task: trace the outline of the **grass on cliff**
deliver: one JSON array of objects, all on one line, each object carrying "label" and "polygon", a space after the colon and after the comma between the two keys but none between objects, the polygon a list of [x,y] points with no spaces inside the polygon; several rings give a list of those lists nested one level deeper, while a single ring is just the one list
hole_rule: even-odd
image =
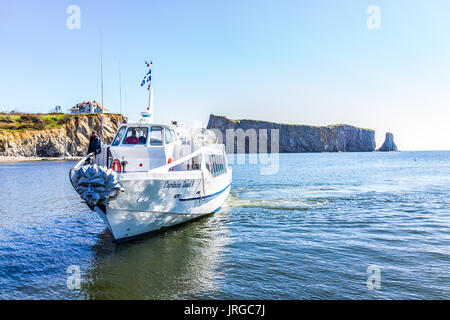
[{"label": "grass on cliff", "polygon": [[85,114],[68,114],[60,113],[38,114],[16,113],[0,113],[0,130],[14,131],[33,130],[38,130],[58,128],[69,122],[72,118],[80,116],[89,115],[89,113]]},{"label": "grass on cliff", "polygon": [[[326,126],[314,125],[291,124],[289,123],[281,123],[277,122],[276,124],[281,125],[293,127],[297,127],[301,126],[306,127],[319,128],[326,127],[332,129],[336,127],[347,126],[353,127],[355,126],[344,124],[334,124]],[[240,119],[238,120],[230,119],[224,116],[220,116],[211,114],[211,116],[220,117],[225,119],[231,122],[239,124],[243,121],[250,121],[255,123],[264,122],[271,123],[273,122],[260,120]],[[372,129],[355,127],[357,128],[369,131],[375,131]]]},{"label": "grass on cliff", "polygon": [[19,131],[22,130],[40,130],[60,127],[64,124],[70,121],[70,118],[74,115],[67,115],[62,113],[46,114],[19,114],[16,113],[12,114],[0,114],[0,129],[3,130]]}]

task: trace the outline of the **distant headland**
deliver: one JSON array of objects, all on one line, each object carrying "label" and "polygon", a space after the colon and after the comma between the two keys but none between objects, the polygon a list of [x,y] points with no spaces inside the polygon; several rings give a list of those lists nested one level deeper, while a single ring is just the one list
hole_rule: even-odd
[{"label": "distant headland", "polygon": [[[270,140],[270,129],[279,129],[279,153],[285,153],[312,152],[368,152],[375,151],[376,146],[375,139],[375,131],[371,129],[360,128],[353,126],[344,124],[340,124],[325,126],[317,126],[290,124],[282,124],[273,122],[253,120],[231,120],[226,117],[211,114],[209,120],[207,128],[219,130],[225,140],[227,129],[242,129],[244,132],[249,129],[255,129],[257,134],[259,129],[267,129],[269,142]],[[393,135],[390,133],[386,135],[387,142],[378,151],[398,151],[393,140]],[[249,152],[247,144],[245,151]]]}]

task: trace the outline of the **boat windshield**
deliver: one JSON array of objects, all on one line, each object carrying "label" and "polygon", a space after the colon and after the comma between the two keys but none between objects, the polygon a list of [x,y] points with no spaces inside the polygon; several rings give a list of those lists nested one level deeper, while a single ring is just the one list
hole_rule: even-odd
[{"label": "boat windshield", "polygon": [[165,143],[168,144],[174,141],[175,139],[173,130],[167,129],[163,130],[165,131]]},{"label": "boat windshield", "polygon": [[124,139],[123,144],[138,144],[145,145],[147,141],[148,132],[148,128],[146,127],[129,127],[126,134]]},{"label": "boat windshield", "polygon": [[162,127],[151,126],[151,132],[150,145],[155,146],[162,146]]},{"label": "boat windshield", "polygon": [[123,137],[124,133],[126,129],[126,127],[121,127],[116,135],[116,136],[113,141],[112,144],[112,146],[116,146],[119,145],[119,144]]}]

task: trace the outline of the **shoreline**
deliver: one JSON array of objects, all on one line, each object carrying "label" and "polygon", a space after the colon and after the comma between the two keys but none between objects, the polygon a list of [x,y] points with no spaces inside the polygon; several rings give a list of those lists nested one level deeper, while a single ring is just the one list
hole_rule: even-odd
[{"label": "shoreline", "polygon": [[17,156],[19,157],[11,156],[0,156],[0,163],[10,163],[21,162],[42,161],[73,161],[80,160],[84,157],[31,157]]}]

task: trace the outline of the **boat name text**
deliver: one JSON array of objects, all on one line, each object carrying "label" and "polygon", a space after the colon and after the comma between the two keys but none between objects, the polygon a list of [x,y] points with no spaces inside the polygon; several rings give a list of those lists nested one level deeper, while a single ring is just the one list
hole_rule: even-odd
[{"label": "boat name text", "polygon": [[189,188],[193,186],[194,184],[194,180],[186,180],[182,181],[178,181],[174,182],[167,181],[165,182],[163,187],[168,189],[173,188]]}]

